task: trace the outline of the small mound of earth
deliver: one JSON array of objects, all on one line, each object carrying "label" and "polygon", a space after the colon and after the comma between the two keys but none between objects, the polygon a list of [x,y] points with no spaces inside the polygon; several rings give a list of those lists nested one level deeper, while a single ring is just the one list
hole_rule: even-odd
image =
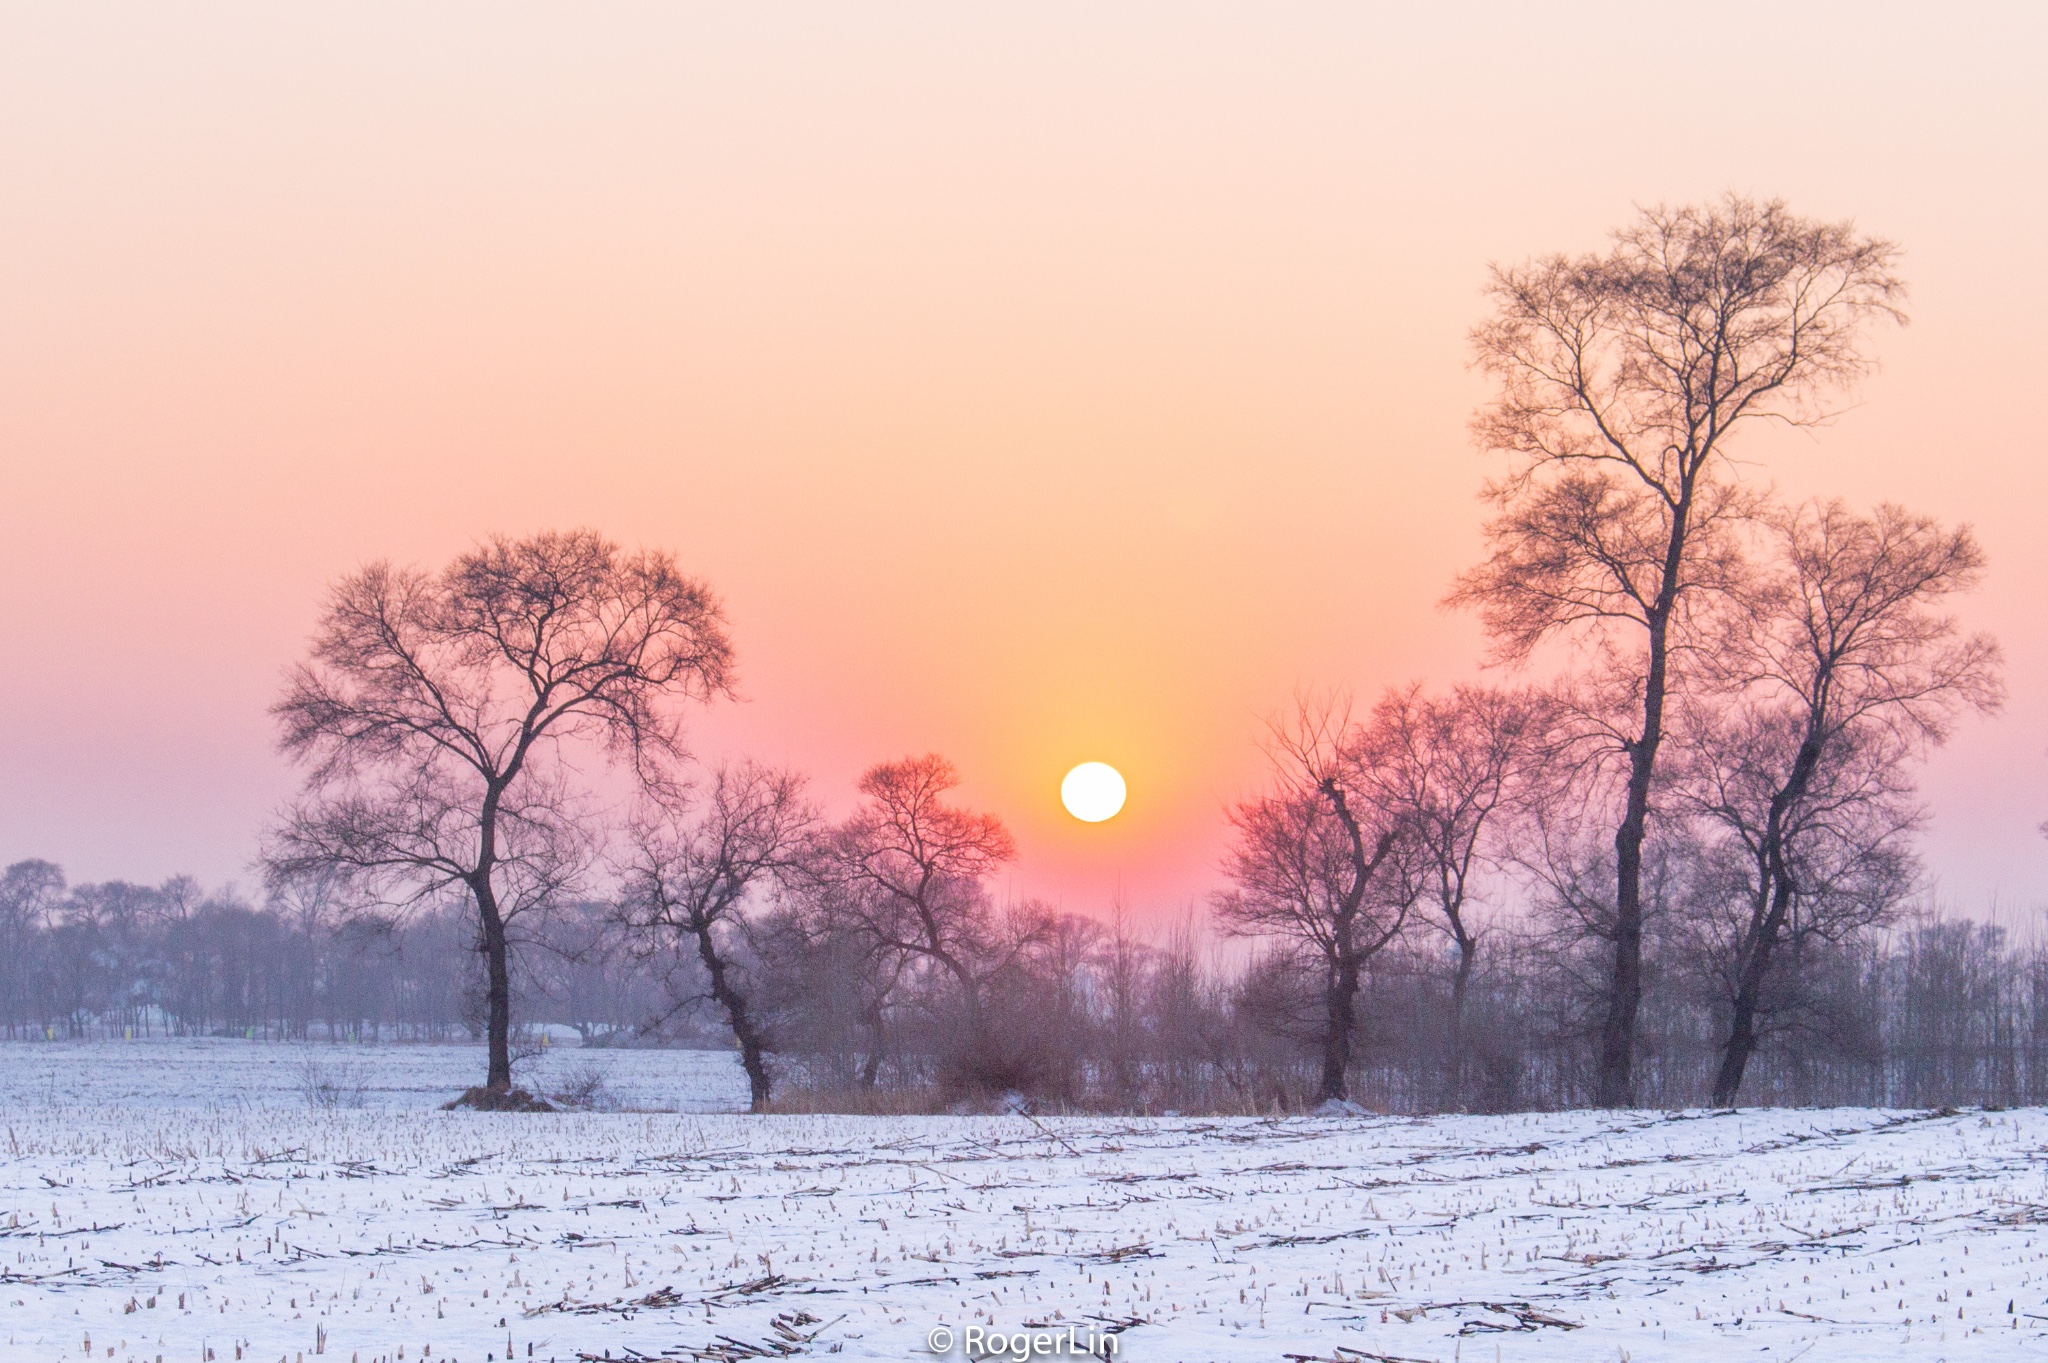
[{"label": "small mound of earth", "polygon": [[497,1090],[485,1087],[472,1087],[457,1098],[443,1105],[442,1110],[464,1109],[482,1111],[540,1113],[558,1111],[555,1106],[522,1089]]}]

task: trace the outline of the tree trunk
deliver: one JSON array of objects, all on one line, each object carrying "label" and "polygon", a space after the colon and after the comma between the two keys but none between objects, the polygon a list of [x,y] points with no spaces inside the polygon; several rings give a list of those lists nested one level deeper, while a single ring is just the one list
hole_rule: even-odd
[{"label": "tree trunk", "polygon": [[1731,1003],[1730,1035],[1724,1045],[1710,1100],[1713,1108],[1731,1108],[1758,1040],[1757,1021],[1761,1005],[1763,985],[1777,940],[1789,913],[1792,887],[1789,875],[1783,874],[1779,827],[1785,801],[1782,793],[1774,799],[1761,861],[1764,881],[1762,902],[1738,948],[1735,991]]},{"label": "tree trunk", "polygon": [[1718,1109],[1732,1108],[1749,1059],[1754,1050],[1757,1038],[1755,1028],[1756,998],[1746,990],[1739,991],[1734,1003],[1733,1018],[1730,1036],[1725,1046],[1713,1090],[1711,1105]]},{"label": "tree trunk", "polygon": [[1451,1104],[1462,1105],[1467,1091],[1467,1063],[1464,1027],[1464,1014],[1470,979],[1476,963],[1477,939],[1465,935],[1461,930],[1455,939],[1459,954],[1452,981],[1449,1042],[1450,1052],[1447,1073]]},{"label": "tree trunk", "polygon": [[1771,900],[1762,922],[1750,932],[1739,966],[1736,991],[1732,1003],[1731,1029],[1713,1087],[1711,1106],[1724,1109],[1732,1107],[1758,1039],[1756,1024],[1772,954],[1789,914],[1793,888],[1789,876],[1774,873]]},{"label": "tree trunk", "polygon": [[862,1017],[863,1027],[867,1034],[867,1046],[857,1073],[858,1086],[870,1090],[877,1086],[880,1066],[884,1057],[885,1035],[882,1003],[878,1001],[873,1007],[863,1010]]},{"label": "tree trunk", "polygon": [[1807,794],[1821,755],[1820,714],[1809,717],[1807,734],[1784,785],[1773,796],[1764,834],[1762,863],[1769,900],[1761,922],[1754,924],[1742,947],[1730,1034],[1710,1099],[1714,1108],[1731,1108],[1757,1041],[1756,1022],[1772,957],[1789,916],[1795,887],[1786,855],[1786,822],[1794,806]]},{"label": "tree trunk", "polygon": [[997,1060],[982,1021],[981,1002],[977,980],[957,958],[948,954],[940,957],[942,963],[954,977],[960,990],[963,1010],[963,1024],[968,1054],[973,1057],[976,1068],[983,1070]]},{"label": "tree trunk", "polygon": [[509,1092],[512,1087],[510,1048],[510,998],[509,967],[505,923],[496,899],[493,876],[496,860],[496,825],[504,783],[500,782],[486,792],[480,816],[477,864],[468,881],[479,913],[486,968],[488,1073],[485,1088],[497,1092]]},{"label": "tree trunk", "polygon": [[1340,785],[1327,776],[1318,785],[1347,834],[1353,876],[1338,908],[1329,958],[1330,972],[1326,994],[1326,1024],[1318,1102],[1347,1100],[1348,1073],[1361,962],[1386,944],[1405,920],[1407,905],[1377,942],[1363,947],[1356,938],[1358,913],[1372,878],[1394,847],[1396,832],[1391,828],[1382,832],[1370,857],[1365,850],[1363,829]]},{"label": "tree trunk", "polygon": [[[1614,927],[1614,954],[1596,1074],[1596,1105],[1605,1108],[1629,1107],[1634,1099],[1634,1051],[1641,998],[1642,928],[1641,878],[1651,785],[1661,736],[1667,674],[1667,608],[1651,621],[1643,705],[1643,728],[1638,738],[1629,745],[1630,767],[1623,818],[1615,834],[1616,866],[1616,913]],[[1675,534],[1667,563],[1665,598],[1674,597],[1681,537]]]},{"label": "tree trunk", "polygon": [[732,981],[728,963],[718,951],[708,922],[700,920],[692,924],[701,960],[708,973],[712,997],[726,1013],[735,1038],[740,1047],[742,1064],[750,1084],[750,1112],[761,1113],[767,1110],[771,1094],[771,1082],[765,1061],[765,1045],[744,996]]},{"label": "tree trunk", "polygon": [[1332,963],[1326,990],[1326,1022],[1323,1040],[1321,1073],[1317,1096],[1318,1103],[1348,1099],[1348,1071],[1355,1018],[1359,974],[1355,962],[1342,958]]},{"label": "tree trunk", "polygon": [[1459,949],[1459,959],[1455,968],[1452,986],[1453,1041],[1461,1041],[1463,1018],[1470,979],[1476,963],[1477,943],[1475,939],[1461,938],[1456,942]]},{"label": "tree trunk", "polygon": [[486,1088],[499,1092],[510,1091],[512,1083],[509,1037],[509,971],[506,932],[489,881],[485,879],[475,890],[482,931],[482,951],[486,964],[488,1070]]}]

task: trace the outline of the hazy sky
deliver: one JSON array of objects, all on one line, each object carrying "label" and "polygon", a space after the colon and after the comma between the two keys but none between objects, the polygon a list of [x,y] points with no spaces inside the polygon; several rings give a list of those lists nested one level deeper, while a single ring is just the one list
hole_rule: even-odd
[{"label": "hazy sky", "polygon": [[[371,5],[11,5],[0,17],[0,862],[45,855],[79,878],[247,877],[259,826],[291,786],[265,714],[329,580],[371,558],[438,564],[481,534],[583,525],[675,552],[729,602],[748,698],[698,721],[699,747],[798,763],[835,802],[870,761],[937,749],[1020,835],[1014,890],[1099,909],[1119,885],[1140,910],[1172,909],[1212,884],[1224,805],[1260,779],[1259,724],[1298,688],[1472,676],[1482,639],[1436,602],[1479,552],[1477,485],[1496,465],[1465,433],[1485,386],[1465,365],[1487,262],[1597,246],[1639,204],[1751,192],[1900,241],[1914,325],[1876,337],[1884,369],[1830,430],[1751,438],[1758,478],[1974,522],[1992,557],[1991,585],[1965,609],[2008,648],[2012,701],[2002,718],[1968,724],[1927,773],[1930,867],[1962,907],[2048,903],[2048,663],[2043,222],[2048,216],[2048,10],[2038,5],[1403,6],[1327,5]],[[1058,810],[1059,775],[1088,757],[1121,766],[1132,788],[1125,816],[1085,827]]]}]

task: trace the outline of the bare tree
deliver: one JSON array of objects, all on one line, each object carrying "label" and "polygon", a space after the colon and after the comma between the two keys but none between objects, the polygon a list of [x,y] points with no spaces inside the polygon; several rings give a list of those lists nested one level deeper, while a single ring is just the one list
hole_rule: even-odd
[{"label": "bare tree", "polygon": [[1614,733],[1626,770],[1614,831],[1615,936],[1597,1066],[1596,1101],[1614,1107],[1630,1101],[1641,981],[1643,852],[1674,661],[1692,640],[1691,613],[1738,568],[1734,528],[1756,509],[1730,458],[1735,433],[1757,419],[1806,425],[1826,419],[1824,403],[1868,369],[1859,338],[1872,317],[1899,317],[1904,288],[1894,269],[1895,247],[1841,225],[1800,219],[1778,203],[1730,197],[1713,206],[1646,210],[1601,256],[1551,257],[1493,273],[1493,317],[1473,332],[1478,363],[1500,382],[1500,396],[1474,422],[1481,443],[1516,460],[1511,473],[1486,490],[1496,510],[1488,561],[1462,578],[1450,600],[1480,609],[1503,661],[1525,661],[1542,642],[1562,634],[1590,645],[1635,714]]},{"label": "bare tree", "polygon": [[996,950],[982,978],[982,1030],[968,1077],[984,1089],[1045,1094],[1066,1105],[1080,1101],[1090,1078],[1084,1063],[1096,1038],[1097,981],[1092,977],[1103,925],[1086,915],[1058,912],[1042,901],[1027,900],[1005,906],[997,919]]},{"label": "bare tree", "polygon": [[436,574],[375,563],[337,583],[324,607],[308,661],[291,672],[284,698],[274,707],[284,751],[306,767],[305,791],[271,834],[265,860],[272,876],[288,879],[329,867],[344,873],[363,896],[413,906],[459,886],[475,909],[487,997],[488,1091],[511,1089],[509,926],[564,895],[593,853],[580,813],[578,774],[564,746],[578,743],[633,765],[652,784],[683,754],[679,703],[728,693],[731,652],[720,607],[706,585],[684,575],[667,552],[627,553],[589,530],[486,541]]},{"label": "bare tree", "polygon": [[1107,1013],[1106,1028],[1108,1069],[1116,1102],[1125,1107],[1133,1103],[1138,1090],[1138,1066],[1142,1036],[1142,989],[1148,973],[1148,949],[1137,935],[1120,888],[1112,902],[1110,919],[1100,940],[1097,966]]},{"label": "bare tree", "polygon": [[875,765],[860,778],[861,805],[832,838],[830,861],[844,892],[839,901],[878,947],[878,962],[909,961],[941,969],[956,987],[971,1037],[979,1031],[981,983],[994,932],[984,879],[1015,856],[1015,843],[997,816],[963,809],[944,798],[960,783],[952,764],[938,755],[926,756]]},{"label": "bare tree", "polygon": [[1831,501],[1771,515],[1767,525],[1775,559],[1731,616],[1732,630],[1711,663],[1731,694],[1729,716],[1700,725],[1694,804],[1735,842],[1741,853],[1744,920],[1731,945],[1728,976],[1732,1022],[1712,1096],[1715,1106],[1731,1106],[1757,1041],[1765,985],[1776,955],[1789,936],[1837,935],[1878,918],[1901,878],[1889,849],[1916,825],[1906,764],[1945,737],[1960,709],[1994,710],[2002,699],[1997,645],[1986,635],[1962,635],[1941,601],[1978,584],[1984,556],[1967,528],[1949,530],[1889,505],[1864,518]]},{"label": "bare tree", "polygon": [[1224,866],[1234,888],[1216,899],[1217,924],[1232,935],[1276,937],[1317,968],[1322,996],[1318,1101],[1341,1102],[1347,1098],[1358,994],[1365,964],[1399,934],[1414,896],[1392,858],[1402,830],[1396,814],[1375,803],[1356,776],[1355,753],[1372,750],[1353,733],[1347,707],[1303,701],[1290,728],[1276,728],[1271,748],[1276,778],[1271,792],[1231,810],[1234,840]]},{"label": "bare tree", "polygon": [[[305,1036],[318,995],[313,945],[331,930],[344,907],[347,878],[330,865],[294,876],[271,878],[265,907],[300,949],[288,953],[287,1008],[294,1014],[287,1026]],[[178,919],[183,919],[198,902],[197,887],[166,883],[170,909]],[[332,1032],[334,1019],[331,1015],[326,1019]]]},{"label": "bare tree", "polygon": [[769,968],[763,981],[774,1008],[787,1020],[785,1028],[813,1057],[827,1060],[822,1072],[836,1083],[849,1081],[862,1089],[875,1089],[895,1047],[892,1016],[912,963],[903,953],[888,946],[864,929],[860,914],[851,906],[852,890],[837,873],[828,853],[817,860],[817,873],[797,883],[759,927]]},{"label": "bare tree", "polygon": [[772,1095],[766,1057],[769,1041],[751,968],[760,955],[748,914],[763,892],[804,869],[819,824],[816,812],[804,798],[802,777],[745,763],[716,769],[694,811],[672,797],[636,827],[622,904],[630,925],[638,931],[681,934],[695,951],[705,971],[710,997],[726,1015],[748,1076],[752,1111],[765,1111]]},{"label": "bare tree", "polygon": [[1444,697],[1427,696],[1418,685],[1384,695],[1363,738],[1373,749],[1355,757],[1359,779],[1371,788],[1380,804],[1401,814],[1416,849],[1416,869],[1427,885],[1426,895],[1458,953],[1452,989],[1454,1023],[1460,1016],[1479,950],[1481,930],[1468,916],[1479,877],[1500,867],[1504,828],[1538,790],[1550,755],[1550,699],[1535,692],[1460,686]]},{"label": "bare tree", "polygon": [[18,1019],[25,1022],[31,1014],[30,1001],[35,992],[31,976],[36,963],[35,945],[50,924],[65,889],[63,869],[48,861],[36,859],[12,863],[0,876],[0,998],[9,1037],[14,1037]]},{"label": "bare tree", "polygon": [[[1841,1052],[1846,1016],[1832,994],[1844,956],[1907,910],[1921,881],[1913,842],[1923,823],[1906,749],[1869,730],[1844,733],[1825,745],[1802,800],[1773,808],[1801,742],[1803,718],[1780,706],[1688,704],[1675,722],[1674,777],[1667,816],[1684,827],[1687,855],[1664,929],[1674,967],[1706,984],[1714,1062],[1706,1076],[1710,1101],[1745,1070],[1766,1038],[1798,1036],[1802,1061],[1817,1047]],[[1775,913],[1776,864],[1792,889]],[[1780,849],[1775,860],[1760,849],[1773,840]]]}]

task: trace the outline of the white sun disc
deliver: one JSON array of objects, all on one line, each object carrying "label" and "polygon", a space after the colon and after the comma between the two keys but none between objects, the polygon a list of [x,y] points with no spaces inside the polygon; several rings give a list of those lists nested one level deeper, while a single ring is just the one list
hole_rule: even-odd
[{"label": "white sun disc", "polygon": [[1067,773],[1061,784],[1061,802],[1073,816],[1085,822],[1098,823],[1114,817],[1124,806],[1127,794],[1126,782],[1117,770],[1106,763],[1091,761],[1076,766]]}]

